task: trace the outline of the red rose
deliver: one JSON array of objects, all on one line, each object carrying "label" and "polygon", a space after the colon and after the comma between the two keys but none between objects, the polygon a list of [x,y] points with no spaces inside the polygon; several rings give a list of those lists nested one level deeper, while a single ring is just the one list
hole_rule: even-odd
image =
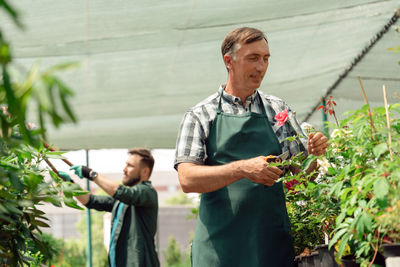
[{"label": "red rose", "polygon": [[285,184],[285,185],[288,190],[289,191],[293,191],[295,193],[297,193],[297,191],[294,191],[293,187],[295,185],[300,183],[295,179],[294,179],[290,181],[287,181]]}]

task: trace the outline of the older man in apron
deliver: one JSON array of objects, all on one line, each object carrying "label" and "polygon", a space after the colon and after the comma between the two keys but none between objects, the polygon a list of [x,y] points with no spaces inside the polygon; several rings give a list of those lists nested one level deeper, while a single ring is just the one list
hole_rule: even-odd
[{"label": "older man in apron", "polygon": [[[267,39],[261,31],[253,28],[239,28],[228,34],[222,45],[222,54],[228,73],[228,83],[219,87],[218,91],[188,111],[183,119],[177,141],[175,165],[177,169],[183,192],[202,192],[198,221],[192,246],[192,266],[199,267],[233,266],[254,267],[268,266],[275,267],[292,266],[294,256],[292,240],[282,184],[274,182],[281,176],[282,172],[278,167],[269,167],[263,157],[267,155],[278,155],[284,152],[294,155],[301,152],[319,155],[325,153],[327,138],[320,133],[311,134],[306,141],[298,137],[296,141],[290,142],[284,139],[290,136],[304,135],[290,108],[280,99],[257,91],[268,68],[270,54]],[[285,110],[289,112],[289,122],[280,127],[274,119],[275,115]]]}]

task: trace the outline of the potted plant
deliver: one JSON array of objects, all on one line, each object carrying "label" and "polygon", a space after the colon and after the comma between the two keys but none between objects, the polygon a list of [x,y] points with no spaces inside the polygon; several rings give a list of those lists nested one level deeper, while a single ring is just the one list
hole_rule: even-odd
[{"label": "potted plant", "polygon": [[[390,119],[389,127],[386,123],[388,117],[383,106],[370,111],[367,104],[360,109],[350,113],[349,117],[341,122],[339,126],[334,131],[327,157],[331,165],[327,174],[332,177],[330,185],[330,197],[337,200],[340,204],[340,212],[335,221],[335,227],[330,243],[330,247],[337,245],[337,255],[340,260],[346,248],[350,246],[351,252],[358,263],[366,265],[377,260],[385,232],[389,231],[386,224],[381,223],[378,218],[385,214],[390,206],[389,191],[398,196],[399,190],[395,191],[398,186],[400,163],[398,155],[400,135],[399,128],[400,123],[398,119]],[[389,106],[387,110],[393,113],[398,113],[400,104]],[[394,143],[388,142],[390,135]]]},{"label": "potted plant", "polygon": [[[333,130],[330,142],[331,144],[325,156],[317,158],[321,162],[325,162],[324,171],[320,168],[318,177],[314,180],[315,174],[308,175],[303,173],[287,177],[285,181],[287,189],[288,211],[291,218],[295,245],[298,253],[307,245],[312,249],[321,239],[320,233],[325,232],[330,236],[329,249],[335,249],[337,262],[341,263],[342,256],[353,257],[353,262],[366,266],[373,263],[384,265],[383,258],[380,254],[382,242],[389,236],[398,233],[399,227],[391,221],[394,217],[399,220],[397,204],[399,198],[400,161],[399,157],[400,147],[400,120],[394,114],[400,113],[400,104],[376,108],[371,111],[368,105],[364,105],[361,109],[347,113],[348,117],[335,125],[330,125]],[[315,156],[310,156],[301,163],[305,170],[310,161],[315,160]],[[290,164],[296,163],[294,159]]]},{"label": "potted plant", "polygon": [[[389,206],[382,215],[377,218],[378,222],[382,225],[382,231],[384,236],[383,241],[385,244],[382,245],[384,255],[386,259],[386,266],[400,266],[400,200],[397,195],[394,195],[394,199],[390,202],[393,204]],[[397,187],[389,188],[392,193],[388,193],[390,198],[395,191],[395,190],[399,190],[398,183]]]}]

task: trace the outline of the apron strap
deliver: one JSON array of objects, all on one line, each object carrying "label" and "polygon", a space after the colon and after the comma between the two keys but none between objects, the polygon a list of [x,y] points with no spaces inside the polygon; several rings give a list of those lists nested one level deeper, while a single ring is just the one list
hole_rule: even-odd
[{"label": "apron strap", "polygon": [[217,112],[217,114],[220,114],[222,112],[221,105],[221,101],[224,90],[224,88],[222,88],[220,96],[219,101]]},{"label": "apron strap", "polygon": [[[258,91],[257,90],[257,95],[262,112],[262,114],[266,116],[266,113],[264,105],[261,97]],[[222,111],[221,103],[222,97],[224,90],[223,88],[221,91],[221,92],[220,96],[219,101],[217,112],[217,114],[220,114]],[[251,105],[250,103],[249,107],[250,113],[251,111]]]}]

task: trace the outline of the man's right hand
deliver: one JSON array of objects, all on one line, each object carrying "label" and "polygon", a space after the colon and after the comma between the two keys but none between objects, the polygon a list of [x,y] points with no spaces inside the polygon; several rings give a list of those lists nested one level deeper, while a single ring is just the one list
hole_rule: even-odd
[{"label": "man's right hand", "polygon": [[243,161],[242,171],[244,172],[243,177],[246,177],[252,181],[256,183],[263,184],[267,186],[272,186],[275,182],[281,175],[283,171],[279,169],[279,168],[275,166],[269,167],[269,163],[265,161],[265,156],[260,156],[248,159]]}]

